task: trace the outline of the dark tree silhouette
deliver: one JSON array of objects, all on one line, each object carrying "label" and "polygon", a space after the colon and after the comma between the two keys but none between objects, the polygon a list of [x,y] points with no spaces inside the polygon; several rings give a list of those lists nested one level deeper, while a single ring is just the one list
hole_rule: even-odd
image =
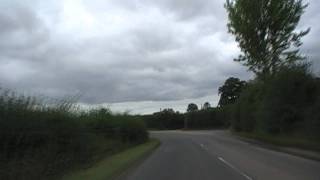
[{"label": "dark tree silhouette", "polygon": [[221,107],[226,105],[236,103],[234,102],[238,99],[243,88],[246,84],[246,82],[244,81],[240,81],[240,79],[232,77],[229,77],[225,82],[223,86],[219,87],[219,93],[221,96],[220,95],[219,106]]},{"label": "dark tree silhouette", "polygon": [[187,108],[187,112],[194,112],[198,110],[198,106],[196,104],[192,103],[190,103]]}]

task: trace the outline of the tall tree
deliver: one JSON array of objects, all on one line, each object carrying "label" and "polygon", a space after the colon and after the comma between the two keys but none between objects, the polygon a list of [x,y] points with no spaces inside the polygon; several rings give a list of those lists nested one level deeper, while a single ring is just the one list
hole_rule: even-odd
[{"label": "tall tree", "polygon": [[220,98],[218,105],[221,107],[227,105],[235,103],[237,99],[238,99],[243,88],[246,84],[246,82],[244,81],[240,81],[240,79],[232,77],[229,77],[225,82],[223,86],[219,87],[219,94],[221,95]]},{"label": "tall tree", "polygon": [[235,61],[241,62],[257,75],[274,74],[282,66],[289,66],[298,62],[304,58],[299,52],[299,47],[302,45],[301,38],[307,34],[310,29],[297,32],[296,28],[307,5],[302,2],[302,0],[227,0],[225,6],[228,13],[229,20],[228,27],[230,33],[234,35],[241,49],[242,53]]}]

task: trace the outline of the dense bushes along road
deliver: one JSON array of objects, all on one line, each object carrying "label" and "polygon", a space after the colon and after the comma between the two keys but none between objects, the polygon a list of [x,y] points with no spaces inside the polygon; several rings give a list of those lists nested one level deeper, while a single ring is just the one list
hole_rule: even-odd
[{"label": "dense bushes along road", "polygon": [[[320,150],[320,79],[311,73],[306,65],[296,65],[298,66],[285,67],[275,74],[267,76],[263,79],[257,78],[245,83],[236,78],[229,78],[224,85],[220,88],[221,98],[218,107],[195,110],[184,113],[180,113],[170,109],[166,109],[151,115],[145,115],[143,118],[149,128],[156,129],[180,129],[186,126],[190,129],[205,129],[226,127],[238,132],[242,132],[251,134],[255,137],[261,137],[277,144],[290,145],[317,150]],[[282,142],[275,141],[281,138]],[[234,87],[241,87],[241,90]]]},{"label": "dense bushes along road", "polygon": [[262,134],[281,135],[291,136],[293,138],[302,138],[315,141],[320,142],[320,79],[309,73],[307,68],[303,66],[297,66],[290,68],[284,68],[276,74],[267,78],[263,81],[258,79],[249,82],[242,92],[239,98],[236,102],[225,107],[229,112],[229,119],[233,130]]},{"label": "dense bushes along road", "polygon": [[97,109],[89,111],[80,111],[71,103],[67,101],[55,102],[42,101],[36,98],[17,95],[9,91],[4,90],[0,90],[0,179],[43,179],[58,178],[65,173],[70,170],[88,165],[103,157],[110,155],[137,144],[143,143],[149,138],[144,123],[136,117],[124,114],[113,114],[107,109]]}]

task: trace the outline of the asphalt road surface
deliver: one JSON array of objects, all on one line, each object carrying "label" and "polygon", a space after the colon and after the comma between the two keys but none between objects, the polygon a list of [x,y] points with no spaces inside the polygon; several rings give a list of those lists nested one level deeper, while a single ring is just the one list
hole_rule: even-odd
[{"label": "asphalt road surface", "polygon": [[140,165],[129,173],[125,179],[132,180],[320,180],[320,162],[306,159],[288,154],[265,149],[261,147],[247,143],[235,138],[225,131],[160,131],[152,132],[151,135],[161,140],[162,145]]}]

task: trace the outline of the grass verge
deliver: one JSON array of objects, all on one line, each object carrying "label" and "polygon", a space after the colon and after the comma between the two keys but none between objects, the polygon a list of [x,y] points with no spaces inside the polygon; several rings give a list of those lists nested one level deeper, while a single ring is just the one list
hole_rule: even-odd
[{"label": "grass verge", "polygon": [[300,149],[315,151],[320,152],[320,143],[318,142],[303,138],[293,137],[295,136],[285,136],[283,135],[275,136],[264,134],[258,134],[242,132],[232,132],[232,133],[241,137],[258,140],[259,141],[267,143],[273,145],[285,147],[299,148]]},{"label": "grass verge", "polygon": [[101,161],[97,163],[92,167],[87,169],[74,172],[63,177],[63,180],[89,180],[87,179],[94,180],[106,180],[114,178],[132,166],[136,162],[152,151],[159,146],[160,142],[155,139],[150,139],[149,141],[143,144],[137,146],[116,154]]}]

